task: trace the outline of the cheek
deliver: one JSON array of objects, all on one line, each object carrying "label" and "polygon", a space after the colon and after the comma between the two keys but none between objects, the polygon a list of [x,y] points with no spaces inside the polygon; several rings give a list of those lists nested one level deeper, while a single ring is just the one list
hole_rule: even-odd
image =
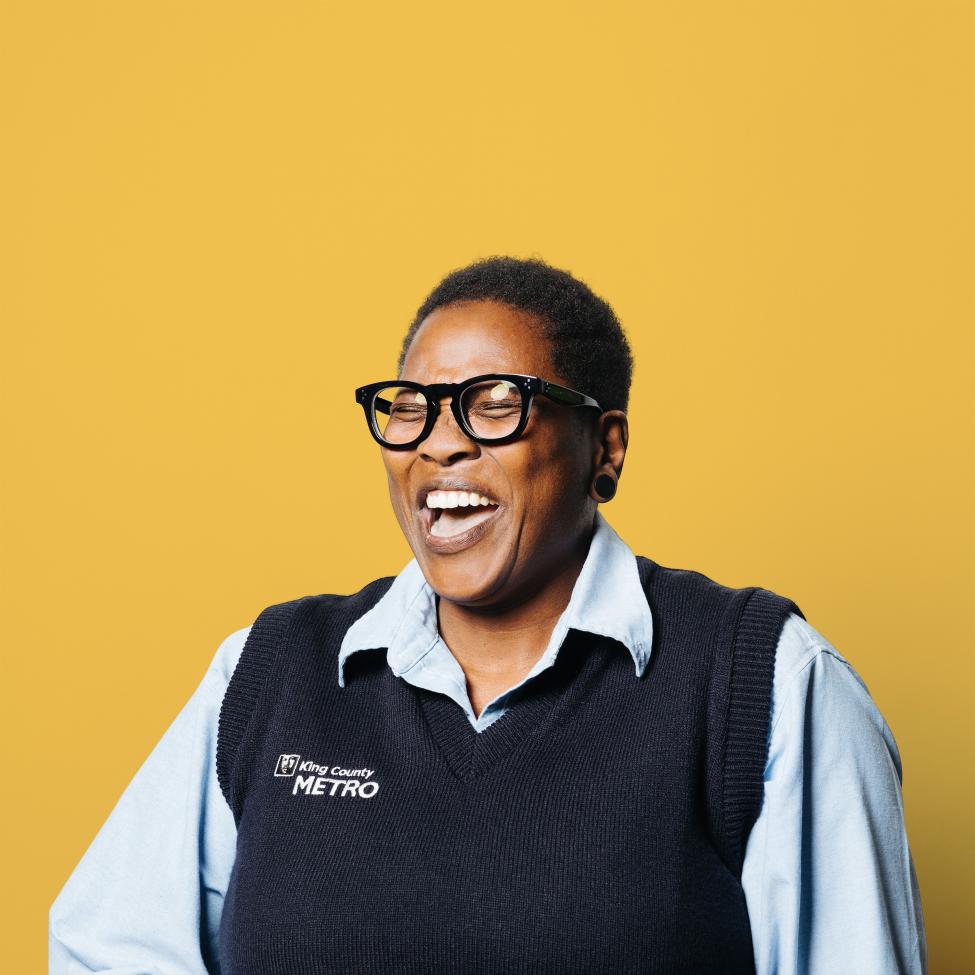
[{"label": "cheek", "polygon": [[397,458],[390,459],[384,454],[383,459],[386,470],[387,480],[390,498],[395,511],[399,514],[404,507],[409,507],[406,497],[407,475],[407,467],[401,460],[397,462]]},{"label": "cheek", "polygon": [[581,455],[578,442],[565,442],[553,440],[545,443],[526,457],[518,472],[526,505],[526,515],[530,517],[533,509],[550,512],[553,519],[560,520],[562,513],[571,518],[573,506],[582,502],[587,493],[586,474],[588,460]]}]

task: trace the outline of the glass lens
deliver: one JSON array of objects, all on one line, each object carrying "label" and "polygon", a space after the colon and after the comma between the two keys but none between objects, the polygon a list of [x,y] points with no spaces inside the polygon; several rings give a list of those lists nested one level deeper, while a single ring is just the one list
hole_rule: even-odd
[{"label": "glass lens", "polygon": [[488,439],[502,438],[512,433],[517,427],[521,417],[522,407],[522,396],[520,388],[508,380],[496,379],[482,382],[468,388],[462,396],[461,407],[466,420],[476,435]]},{"label": "glass lens", "polygon": [[381,436],[390,443],[407,443],[417,438],[423,430],[429,406],[426,398],[422,392],[408,387],[392,385],[380,389],[373,400],[373,412],[376,426]]}]

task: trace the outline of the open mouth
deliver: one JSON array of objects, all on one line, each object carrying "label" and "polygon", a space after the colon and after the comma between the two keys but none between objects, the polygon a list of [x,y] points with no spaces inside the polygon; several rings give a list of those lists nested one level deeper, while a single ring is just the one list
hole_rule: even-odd
[{"label": "open mouth", "polygon": [[497,505],[470,507],[460,507],[444,509],[432,509],[432,521],[430,525],[430,534],[436,537],[447,538],[460,534],[490,519],[498,509]]},{"label": "open mouth", "polygon": [[459,542],[463,539],[475,540],[484,532],[475,530],[492,519],[502,507],[492,499],[470,492],[436,491],[430,494],[421,513],[421,521],[430,541],[434,546],[439,547],[433,539],[445,540],[455,539]]}]

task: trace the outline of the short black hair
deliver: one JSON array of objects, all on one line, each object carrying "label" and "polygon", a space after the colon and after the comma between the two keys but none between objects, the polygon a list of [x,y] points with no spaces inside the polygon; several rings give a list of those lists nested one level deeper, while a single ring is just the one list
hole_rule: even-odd
[{"label": "short black hair", "polygon": [[596,399],[603,410],[626,410],[633,371],[632,353],[626,336],[612,308],[585,284],[567,271],[553,267],[539,258],[519,259],[507,256],[490,256],[450,272],[434,288],[420,306],[404,338],[398,362],[397,375],[401,374],[410,344],[424,319],[437,308],[464,301],[495,300],[532,314],[542,322],[543,333],[550,343],[553,365],[569,386]]}]

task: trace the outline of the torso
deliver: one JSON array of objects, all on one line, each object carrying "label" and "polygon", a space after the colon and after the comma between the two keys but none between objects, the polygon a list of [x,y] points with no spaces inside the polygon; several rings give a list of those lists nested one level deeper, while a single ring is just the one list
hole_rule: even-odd
[{"label": "torso", "polygon": [[[333,665],[344,628],[364,610],[351,596],[306,604],[296,627],[262,631],[250,657],[245,647],[242,680],[227,693],[242,710],[224,725],[236,743],[220,780],[238,822],[238,847],[220,925],[220,953],[223,975],[309,975],[393,971],[404,973],[641,973],[645,975],[754,975],[751,934],[740,874],[722,851],[715,829],[714,800],[721,797],[724,697],[720,680],[747,594],[710,588],[694,576],[661,573],[651,664],[639,679],[627,650],[618,642],[571,630],[553,665],[530,682],[531,691],[480,734],[449,697],[409,684],[390,671],[382,651],[354,655],[344,688],[336,684]],[[511,686],[474,684],[478,702]],[[285,772],[274,773],[286,753],[298,758]],[[761,787],[760,761],[744,784]],[[761,641],[774,649],[776,633],[770,624]]]}]

